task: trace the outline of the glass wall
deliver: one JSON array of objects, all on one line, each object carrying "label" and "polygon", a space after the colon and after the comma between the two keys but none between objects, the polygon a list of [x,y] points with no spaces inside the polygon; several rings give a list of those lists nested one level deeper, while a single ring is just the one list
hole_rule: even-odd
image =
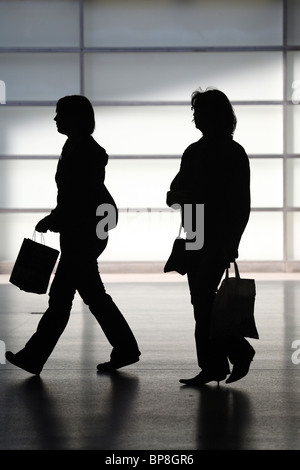
[{"label": "glass wall", "polygon": [[[118,229],[112,231],[108,247],[102,257],[103,262],[125,263],[164,263],[179,228],[179,214],[166,206],[165,197],[171,181],[179,168],[180,158],[185,148],[200,137],[192,122],[190,97],[195,88],[213,86],[225,92],[233,103],[239,121],[234,138],[246,149],[250,159],[251,172],[252,212],[240,248],[240,260],[255,269],[300,270],[300,191],[297,184],[300,174],[300,36],[299,28],[300,4],[295,0],[214,1],[204,0],[83,0],[0,0],[0,137],[0,273],[7,262],[14,261],[23,238],[32,236],[36,222],[55,206],[56,192],[54,180],[55,169],[65,138],[57,133],[53,120],[56,102],[62,95],[85,94],[93,103],[96,114],[95,138],[106,150],[110,157],[107,169],[107,184],[121,209]],[[58,247],[58,235],[46,233],[46,242]]]}]

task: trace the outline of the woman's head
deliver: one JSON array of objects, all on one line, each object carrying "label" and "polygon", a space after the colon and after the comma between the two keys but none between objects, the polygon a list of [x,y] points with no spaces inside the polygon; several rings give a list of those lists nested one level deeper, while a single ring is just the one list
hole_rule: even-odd
[{"label": "woman's head", "polygon": [[85,96],[77,95],[69,95],[58,100],[56,107],[56,115],[54,119],[57,124],[57,128],[58,132],[68,135],[85,134],[91,135],[94,131],[95,127],[95,120],[94,111],[91,103]]},{"label": "woman's head", "polygon": [[226,95],[222,92],[216,89],[208,89],[204,91],[200,89],[195,91],[192,95],[191,103],[194,114],[194,118],[195,126],[205,135],[214,135],[218,134],[227,135],[233,135],[236,127],[237,121],[232,105]]}]

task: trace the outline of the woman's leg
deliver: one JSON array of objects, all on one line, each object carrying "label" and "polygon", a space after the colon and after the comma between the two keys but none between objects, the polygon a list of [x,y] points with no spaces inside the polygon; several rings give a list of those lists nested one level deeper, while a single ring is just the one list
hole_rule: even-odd
[{"label": "woman's leg", "polygon": [[134,335],[123,315],[109,294],[107,294],[99,273],[97,261],[93,260],[81,267],[77,285],[77,289],[84,302],[88,305],[91,312],[95,317],[113,348],[111,355],[111,363],[117,364],[125,362],[135,362],[139,359],[140,352]]},{"label": "woman's leg", "polygon": [[208,250],[204,248],[195,255],[193,253],[189,254],[189,258],[188,280],[191,298],[191,302],[194,310],[195,324],[195,338],[198,364],[200,368],[208,374],[215,376],[227,374],[230,372],[227,357],[227,351],[225,345],[222,340],[214,341],[210,339],[211,321],[213,304],[219,283],[228,264],[222,255],[218,255],[217,250]]},{"label": "woman's leg", "polygon": [[114,367],[123,361],[135,362],[139,360],[140,352],[135,338],[127,322],[109,294],[107,294],[99,273],[97,259],[106,248],[108,240],[107,238],[103,240],[97,238],[93,230],[83,228],[71,237],[64,234],[61,237],[61,245],[64,250],[65,256],[69,257],[69,265],[74,265],[73,268],[76,273],[76,289],[86,305],[87,305],[101,327],[109,342],[113,348],[111,355],[111,361],[107,367]]},{"label": "woman's leg", "polygon": [[49,295],[49,304],[39,323],[35,332],[26,344],[22,350],[15,354],[9,353],[8,360],[16,365],[25,369],[33,373],[39,373],[55,347],[68,322],[76,289],[75,286],[74,271],[62,256],[58,264],[55,276],[50,288]]}]

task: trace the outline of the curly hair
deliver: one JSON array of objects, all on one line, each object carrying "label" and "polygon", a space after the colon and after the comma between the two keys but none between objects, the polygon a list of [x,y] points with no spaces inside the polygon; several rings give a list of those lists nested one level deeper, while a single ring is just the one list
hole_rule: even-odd
[{"label": "curly hair", "polygon": [[192,109],[194,112],[194,121],[197,127],[204,135],[211,134],[228,134],[233,135],[237,124],[237,119],[233,108],[227,96],[222,92],[217,89],[212,88],[208,88],[204,91],[200,88],[192,93],[191,104]]}]

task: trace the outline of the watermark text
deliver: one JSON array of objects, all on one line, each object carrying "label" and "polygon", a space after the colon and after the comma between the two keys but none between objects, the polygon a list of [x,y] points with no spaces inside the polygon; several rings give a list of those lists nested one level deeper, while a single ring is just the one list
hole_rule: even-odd
[{"label": "watermark text", "polygon": [[6,360],[5,355],[6,349],[5,342],[1,340],[0,341],[0,364],[6,364]]},{"label": "watermark text", "polygon": [[6,104],[6,86],[4,81],[2,80],[0,80],[0,104]]},{"label": "watermark text", "polygon": [[296,365],[300,364],[300,340],[294,340],[291,345],[292,349],[295,349],[291,357],[292,363]]},{"label": "watermark text", "polygon": [[[199,250],[203,247],[204,241],[204,204],[184,204],[183,207],[182,222],[186,236],[186,242],[185,246],[187,250]],[[116,207],[108,203],[99,205],[96,211],[97,216],[101,217],[96,227],[96,234],[99,239],[104,240],[108,237],[108,231],[116,227],[118,218]],[[170,207],[175,210],[181,209],[181,205],[175,204]],[[128,209],[127,212],[140,212],[136,209]]]}]

